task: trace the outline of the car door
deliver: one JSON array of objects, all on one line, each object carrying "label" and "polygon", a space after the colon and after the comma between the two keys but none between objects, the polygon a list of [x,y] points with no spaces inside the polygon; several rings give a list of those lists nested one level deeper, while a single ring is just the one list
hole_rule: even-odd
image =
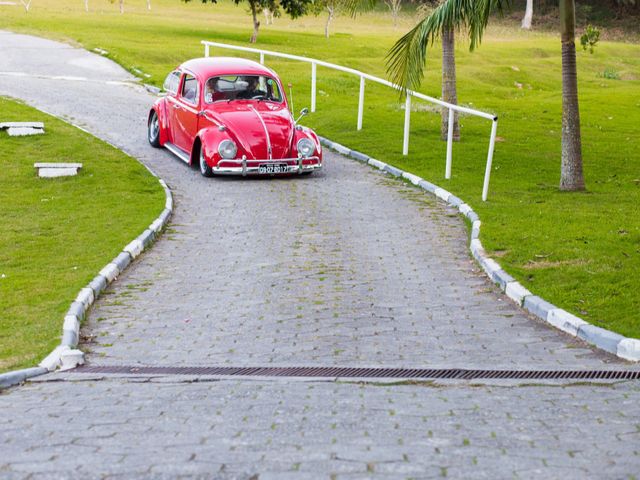
[{"label": "car door", "polygon": [[197,78],[189,72],[185,72],[182,77],[179,92],[172,106],[172,114],[173,118],[172,125],[174,144],[185,152],[190,153],[196,133],[198,129],[198,111],[200,91]]}]

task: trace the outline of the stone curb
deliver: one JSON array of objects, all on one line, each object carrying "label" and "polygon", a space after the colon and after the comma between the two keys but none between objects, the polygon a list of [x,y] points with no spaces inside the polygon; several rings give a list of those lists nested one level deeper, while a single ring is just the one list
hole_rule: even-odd
[{"label": "stone curb", "polygon": [[498,263],[487,255],[479,239],[481,222],[475,211],[461,199],[446,190],[415,175],[392,166],[322,137],[320,137],[321,143],[326,147],[353,159],[366,163],[382,171],[404,179],[441,199],[451,207],[455,208],[471,222],[470,251],[489,278],[516,304],[547,323],[569,334],[580,338],[592,345],[626,360],[640,362],[640,339],[628,338],[611,331],[597,327],[533,294],[502,269]]},{"label": "stone curb", "polygon": [[[142,164],[153,176],[157,178],[165,193],[165,208],[143,233],[127,245],[123,249],[111,262],[107,264],[89,284],[81,289],[76,298],[71,304],[64,318],[61,342],[37,367],[7,372],[0,375],[0,389],[5,388],[19,384],[30,378],[51,372],[63,366],[63,357],[78,359],[74,361],[78,364],[83,362],[81,352],[73,349],[78,345],[80,334],[80,325],[85,317],[85,313],[98,297],[103,290],[112,282],[129,266],[131,262],[153,243],[162,229],[167,223],[173,212],[173,196],[165,181],[160,178],[147,166]],[[71,124],[84,132],[96,136],[81,127]],[[65,362],[64,369],[74,368]],[[120,149],[115,145],[105,142],[116,148]],[[60,118],[50,113],[45,112],[52,116]]]},{"label": "stone curb", "polygon": [[[167,185],[162,179],[158,179],[165,192],[166,199],[165,208],[156,220],[138,237],[124,247],[123,251],[104,267],[94,279],[85,287],[81,289],[76,299],[71,305],[64,319],[62,340],[60,346],[51,353],[39,366],[53,372],[62,365],[62,358],[77,346],[80,338],[80,326],[85,317],[85,312],[95,301],[103,290],[119,276],[131,263],[137,257],[152,244],[158,233],[168,221],[173,211],[173,200],[171,192]],[[157,178],[155,174],[149,170]]]}]

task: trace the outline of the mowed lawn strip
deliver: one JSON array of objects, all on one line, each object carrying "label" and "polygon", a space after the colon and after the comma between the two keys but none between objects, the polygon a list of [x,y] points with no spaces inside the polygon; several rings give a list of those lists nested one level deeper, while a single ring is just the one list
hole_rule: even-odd
[{"label": "mowed lawn strip", "polygon": [[[483,218],[481,241],[505,269],[533,292],[592,323],[640,339],[640,127],[640,46],[636,44],[600,41],[593,55],[578,50],[578,62],[585,174],[588,190],[584,193],[559,193],[561,117],[561,69],[560,42],[557,34],[521,31],[516,23],[496,19],[478,50],[471,54],[463,37],[457,39],[458,96],[460,103],[499,115],[498,137],[488,203],[480,200],[490,127],[488,120],[462,116],[462,141],[454,146],[453,179],[444,180],[445,143],[439,139],[440,118],[433,106],[418,102],[413,103],[410,156],[402,157],[403,101],[396,92],[367,82],[363,131],[355,131],[359,79],[318,67],[318,111],[303,120],[322,135],[417,174],[444,187],[467,201]],[[184,59],[203,55],[202,39],[248,46],[252,23],[244,8],[223,0],[216,6],[165,0],[154,0],[151,13],[142,0],[128,2],[124,16],[107,4],[87,13],[74,0],[42,1],[26,15],[15,9],[6,9],[0,27],[77,42],[89,49],[101,48],[126,68],[146,73],[145,81],[159,86],[167,73]],[[293,22],[285,18],[276,19],[275,25],[262,25],[257,47],[319,58],[385,77],[384,57],[394,41],[414,23],[407,15],[395,30],[388,15],[375,12],[352,20],[343,16],[334,23],[331,39],[323,38],[323,17],[306,17]],[[294,86],[295,109],[309,105],[310,65],[266,57],[267,64]],[[423,92],[436,97],[440,95],[440,51],[437,44],[428,56]],[[235,56],[237,52],[212,48],[212,54]]]},{"label": "mowed lawn strip", "polygon": [[[43,121],[46,134],[26,137],[11,137],[4,131],[0,131],[0,219],[0,368],[0,372],[34,366],[59,343],[64,315],[79,291],[130,241],[142,232],[160,213],[164,206],[164,193],[156,178],[134,159],[90,135],[28,106],[0,97],[1,121]],[[76,162],[84,164],[78,176],[52,179],[39,179],[33,166],[37,162]]]}]

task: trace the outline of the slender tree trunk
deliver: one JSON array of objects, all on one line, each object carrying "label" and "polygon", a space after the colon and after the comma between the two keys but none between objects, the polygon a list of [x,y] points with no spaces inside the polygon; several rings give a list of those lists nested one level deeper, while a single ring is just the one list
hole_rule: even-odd
[{"label": "slender tree trunk", "polygon": [[119,0],[119,4],[120,14],[123,14],[124,12],[124,0]]},{"label": "slender tree trunk", "polygon": [[26,0],[21,0],[21,2],[25,9],[26,13],[28,13],[30,8],[31,0],[25,1]]},{"label": "slender tree trunk", "polygon": [[147,0],[147,7],[150,12],[151,9],[151,0]]},{"label": "slender tree trunk", "polygon": [[533,0],[527,0],[525,14],[522,21],[521,26],[521,28],[529,30],[531,29],[532,20],[533,12]]},{"label": "slender tree trunk", "polygon": [[328,12],[328,16],[325,25],[325,37],[329,39],[329,30],[330,24],[334,16],[334,8],[331,6],[327,6],[326,8]]},{"label": "slender tree trunk", "polygon": [[257,18],[257,7],[255,1],[249,1],[252,14],[253,22],[253,29],[254,27],[253,33],[250,39],[250,43],[256,43],[257,40],[260,23]]},{"label": "slender tree trunk", "polygon": [[560,0],[561,41],[562,45],[562,153],[560,189],[570,191],[585,190],[582,163],[581,138],[577,80],[577,71],[575,41],[575,0]]},{"label": "slender tree trunk", "polygon": [[89,0],[84,0],[85,7],[85,11],[88,12],[89,12]]},{"label": "slender tree trunk", "polygon": [[[445,29],[442,33],[442,99],[448,103],[457,104],[456,71],[454,46],[455,48],[455,33],[454,29]],[[442,108],[441,135],[443,140],[447,140],[449,108]],[[453,137],[454,141],[459,141],[460,137],[457,111],[454,116]]]}]

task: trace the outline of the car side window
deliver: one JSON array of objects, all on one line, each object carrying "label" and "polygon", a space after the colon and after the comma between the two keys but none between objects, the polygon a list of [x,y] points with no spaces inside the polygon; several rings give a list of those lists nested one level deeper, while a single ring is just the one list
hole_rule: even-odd
[{"label": "car side window", "polygon": [[182,86],[181,97],[187,102],[193,104],[197,104],[197,79],[191,75],[185,74]]},{"label": "car side window", "polygon": [[180,72],[176,70],[170,73],[166,78],[163,85],[164,90],[170,93],[175,95],[178,89],[180,76]]}]

